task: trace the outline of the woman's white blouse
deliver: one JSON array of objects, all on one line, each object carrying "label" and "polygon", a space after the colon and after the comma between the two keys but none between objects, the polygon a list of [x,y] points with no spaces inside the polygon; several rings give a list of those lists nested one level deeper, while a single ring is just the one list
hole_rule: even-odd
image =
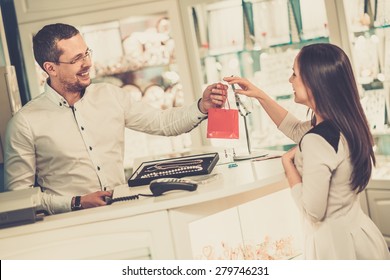
[{"label": "woman's white blouse", "polygon": [[322,122],[311,130],[310,123],[306,122],[301,122],[289,113],[278,128],[297,142],[299,147],[296,152],[294,162],[297,169],[302,178],[302,182],[293,186],[291,190],[292,196],[297,206],[302,214],[304,234],[304,258],[309,259],[389,259],[390,257],[386,242],[378,228],[362,210],[360,205],[359,194],[352,189],[351,182],[352,166],[347,142],[341,133],[329,122]]}]

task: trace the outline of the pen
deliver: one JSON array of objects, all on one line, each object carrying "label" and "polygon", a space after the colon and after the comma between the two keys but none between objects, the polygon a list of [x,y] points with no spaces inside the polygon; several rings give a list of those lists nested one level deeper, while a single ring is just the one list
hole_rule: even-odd
[{"label": "pen", "polygon": [[254,159],[251,160],[253,161],[259,161],[271,159],[279,158],[282,156],[278,155],[273,156],[263,157],[262,157]]}]

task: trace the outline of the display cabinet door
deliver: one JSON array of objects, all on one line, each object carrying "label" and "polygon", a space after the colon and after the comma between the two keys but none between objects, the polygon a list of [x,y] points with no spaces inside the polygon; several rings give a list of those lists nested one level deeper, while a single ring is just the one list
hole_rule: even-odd
[{"label": "display cabinet door", "polygon": [[238,212],[236,207],[234,207],[217,213],[190,223],[188,226],[192,249],[193,259],[214,260],[231,260],[244,259],[243,250],[242,251],[243,243]]},{"label": "display cabinet door", "polygon": [[175,258],[173,247],[173,242],[167,212],[163,211],[147,214],[89,223],[70,225],[57,228],[50,228],[50,222],[46,221],[41,224],[41,230],[28,234],[24,234],[22,229],[14,236],[4,238],[0,238],[0,255],[1,259],[8,259],[73,260],[93,260],[146,259],[169,260]]},{"label": "display cabinet door", "polygon": [[[70,23],[79,29],[88,45],[93,51],[93,68],[91,72],[92,82],[106,82],[114,84],[129,92],[134,96],[134,100],[143,100],[157,108],[165,109],[191,103],[202,94],[198,91],[195,96],[183,35],[184,31],[181,24],[177,1],[173,0],[149,1],[117,1],[106,1],[102,0],[96,5],[89,5],[91,1],[80,3],[70,1],[66,9],[59,11],[49,3],[45,10],[39,10],[36,2],[25,11],[17,10],[17,13],[26,16],[19,24],[20,35],[30,90],[32,98],[43,92],[43,86],[46,76],[34,61],[32,49],[32,36],[45,25],[55,22]],[[193,145],[200,146],[201,138],[197,128],[190,135],[186,134],[175,137],[152,136],[137,132],[126,130],[125,168],[131,169],[135,158],[158,154],[176,152],[187,150]],[[32,19],[38,11],[43,19],[38,21]],[[47,14],[58,14],[55,20]],[[18,4],[16,9],[24,9],[22,5]]]},{"label": "display cabinet door", "polygon": [[[40,90],[36,75],[35,63],[32,51],[32,36],[47,23],[60,22],[68,23],[80,28],[81,32],[87,34],[86,40],[91,40],[99,36],[92,31],[101,29],[99,35],[106,35],[99,39],[104,40],[104,47],[106,47],[106,54],[94,50],[93,58],[98,60],[99,64],[104,59],[109,60],[114,58],[120,56],[120,52],[126,52],[126,48],[135,52],[137,51],[136,44],[131,44],[130,40],[125,40],[133,33],[138,33],[133,35],[134,41],[137,41],[136,35],[142,36],[141,32],[147,30],[155,33],[143,35],[142,39],[148,40],[147,36],[151,37],[162,38],[167,30],[166,22],[159,20],[165,17],[169,19],[169,27],[171,31],[169,35],[174,41],[174,46],[176,66],[178,72],[186,94],[184,98],[186,102],[194,100],[192,89],[192,84],[189,73],[190,71],[187,61],[187,55],[185,51],[185,42],[182,36],[183,32],[180,21],[177,4],[175,0],[163,0],[159,1],[128,1],[125,6],[122,2],[120,6],[117,1],[100,1],[99,5],[86,9],[90,1],[86,1],[85,4],[75,4],[70,2],[65,10],[61,12],[50,6],[45,10],[40,11],[40,17],[45,19],[38,21],[21,21],[19,27],[23,52],[25,58],[29,83],[33,97],[39,94]],[[54,21],[51,16],[47,16],[47,12],[50,14],[61,13]],[[117,37],[115,32],[120,33],[121,37]],[[22,9],[21,5],[16,5],[18,9]],[[123,41],[119,47],[118,41]],[[105,65],[109,68],[113,68],[111,65]],[[149,48],[151,53],[155,51]],[[153,63],[150,59],[147,63]],[[101,6],[100,11],[96,8]],[[84,12],[79,14],[80,9]],[[23,12],[17,10],[18,14]],[[152,58],[157,60],[156,56]],[[150,44],[154,43],[149,40]],[[60,10],[60,6],[56,9]],[[34,14],[31,10],[30,14]]]},{"label": "display cabinet door", "polygon": [[351,58],[354,69],[354,73],[360,92],[361,97],[371,130],[373,134],[389,134],[389,127],[390,115],[388,114],[390,106],[390,5],[389,1],[361,0],[344,0],[342,1],[334,1],[337,12],[337,18],[340,20],[339,29],[343,36],[341,46]]},{"label": "display cabinet door", "polygon": [[[199,90],[207,84],[221,80],[227,76],[235,75],[244,77],[248,79],[284,105],[299,118],[307,119],[306,112],[306,107],[295,104],[293,92],[289,79],[291,75],[294,60],[301,47],[308,44],[324,42],[329,42],[328,16],[334,14],[335,7],[328,4],[329,0],[220,0],[180,0],[180,6],[188,49],[188,53],[193,54],[189,57],[193,69],[192,73],[195,89]],[[242,154],[252,149],[260,149],[268,146],[290,144],[291,140],[280,133],[257,101],[249,98],[242,98],[243,104],[250,112],[246,117],[247,123],[240,117],[240,136],[239,140],[229,141],[218,139],[204,139],[205,142],[213,146],[235,147],[237,153]],[[228,99],[233,108],[237,107],[232,88],[230,89]],[[249,131],[250,141],[246,141],[246,124]]]},{"label": "display cabinet door", "polygon": [[280,191],[244,204],[238,207],[243,237],[244,249],[245,255],[247,259],[291,259],[299,257],[302,253],[302,241],[303,235],[301,221],[301,216],[291,196],[290,189],[285,189]]},{"label": "display cabinet door", "polygon": [[296,206],[293,202],[289,189],[282,190],[226,210],[208,216],[197,220],[190,223],[188,227],[190,237],[193,256],[194,259],[218,259],[229,260],[233,259],[248,260],[257,260],[261,259],[266,260],[275,259],[282,260],[298,258],[302,255],[302,237],[301,217]]},{"label": "display cabinet door", "polygon": [[368,203],[370,216],[373,221],[378,227],[382,233],[389,247],[390,247],[390,221],[389,217],[390,209],[390,182],[388,182],[388,189],[379,190],[377,189],[371,189],[371,187],[375,187],[375,182],[373,182],[370,188],[366,190],[366,192]]}]

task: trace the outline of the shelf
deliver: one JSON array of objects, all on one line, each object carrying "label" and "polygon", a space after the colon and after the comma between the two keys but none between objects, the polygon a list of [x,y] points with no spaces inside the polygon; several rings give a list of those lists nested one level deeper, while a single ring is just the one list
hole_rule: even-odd
[{"label": "shelf", "polygon": [[[145,66],[132,68],[132,67],[121,64],[120,68],[114,69],[113,70],[114,66],[106,66],[107,70],[99,70],[103,68],[103,67],[99,69],[96,69],[96,78],[101,78],[106,76],[110,76],[127,73],[132,72],[139,72],[156,69],[157,70],[163,68],[171,68],[172,65],[176,65],[174,63],[170,63],[168,64],[148,65]],[[104,72],[104,73],[101,72],[105,71]]]},{"label": "shelf", "polygon": [[306,45],[316,43],[329,43],[329,37],[321,37],[308,40],[302,40],[299,42],[292,42],[283,44],[273,45],[266,48],[257,49],[255,48],[243,48],[238,50],[236,49],[229,49],[206,51],[208,50],[201,47],[199,51],[201,55],[201,59],[204,59],[208,57],[217,57],[226,55],[248,53],[263,53],[274,52],[279,49],[284,50],[290,48],[294,48],[299,49]]},{"label": "shelf", "polygon": [[354,36],[356,37],[368,34],[370,35],[377,34],[375,33],[379,30],[383,30],[389,28],[390,28],[390,25],[386,25],[382,26],[372,27],[367,27],[367,29],[363,30],[359,30],[353,31]]}]

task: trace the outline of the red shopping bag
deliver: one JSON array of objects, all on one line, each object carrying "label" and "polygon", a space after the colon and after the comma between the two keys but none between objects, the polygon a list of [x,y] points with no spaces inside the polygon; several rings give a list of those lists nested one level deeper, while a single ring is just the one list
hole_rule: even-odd
[{"label": "red shopping bag", "polygon": [[235,139],[239,139],[239,121],[238,110],[232,109],[210,108],[208,111],[208,119],[207,134],[207,138],[216,138]]}]

